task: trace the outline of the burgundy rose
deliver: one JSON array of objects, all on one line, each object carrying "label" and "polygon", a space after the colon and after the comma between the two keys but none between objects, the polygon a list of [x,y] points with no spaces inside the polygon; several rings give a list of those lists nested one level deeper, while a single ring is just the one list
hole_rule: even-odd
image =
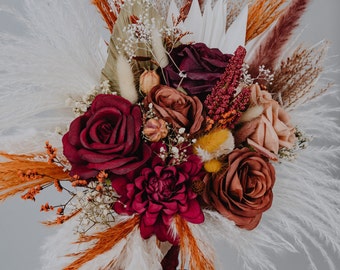
[{"label": "burgundy rose", "polygon": [[173,88],[164,85],[160,85],[153,88],[144,99],[145,107],[147,107],[151,103],[156,114],[172,125],[176,128],[186,128],[187,132],[193,134],[199,131],[203,122],[204,118],[202,114],[203,110],[203,106],[200,100],[196,96],[191,97]]},{"label": "burgundy rose", "polygon": [[[176,88],[180,85],[182,87],[191,95],[208,94],[224,72],[231,55],[223,54],[219,49],[213,48],[209,48],[203,43],[195,43],[197,44],[181,45],[173,49],[170,55],[174,62],[170,61],[170,64],[163,69],[166,77],[166,81],[169,86]],[[179,75],[179,70],[183,73],[184,77]]]},{"label": "burgundy rose", "polygon": [[275,171],[273,166],[257,152],[250,151],[248,148],[234,150],[228,157],[228,166],[223,172],[213,176],[207,175],[204,179],[206,186],[203,196],[205,202],[212,206],[224,216],[233,221],[240,227],[251,230],[257,226],[261,218],[263,212],[271,207],[273,195],[272,190],[275,180]]},{"label": "burgundy rose", "polygon": [[170,227],[173,217],[177,215],[192,223],[198,224],[204,221],[203,213],[196,198],[198,196],[191,189],[192,182],[199,178],[202,165],[199,158],[194,155],[190,155],[188,160],[176,166],[168,166],[157,156],[153,159],[151,168],[143,168],[139,176],[135,178],[133,182],[129,182],[126,178],[115,179],[112,183],[113,187],[121,197],[114,205],[115,211],[120,214],[130,214],[137,213],[141,215],[140,228],[142,237],[146,239],[155,234],[160,241],[168,241],[174,244],[177,244],[178,239],[174,239],[170,231]]},{"label": "burgundy rose", "polygon": [[64,136],[62,140],[64,150],[64,154],[72,166],[71,175],[78,175],[83,178],[87,179],[96,176],[99,171],[106,170],[119,175],[125,174],[142,166],[151,157],[151,150],[141,139],[141,133],[142,121],[140,108],[136,105],[131,104],[128,100],[116,95],[105,95],[103,94],[96,97],[88,111],[83,115],[77,118],[71,123],[69,131]]}]

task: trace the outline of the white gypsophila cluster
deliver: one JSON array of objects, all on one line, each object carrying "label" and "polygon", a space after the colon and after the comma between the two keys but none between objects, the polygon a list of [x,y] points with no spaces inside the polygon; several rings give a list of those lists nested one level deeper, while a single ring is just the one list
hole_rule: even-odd
[{"label": "white gypsophila cluster", "polygon": [[[157,36],[163,36],[165,31],[164,27],[160,26],[158,21],[153,17],[151,16],[150,12],[152,5],[151,1],[147,0],[136,1],[137,3],[145,8],[142,11],[137,13],[130,17],[130,23],[123,27],[122,31],[126,35],[116,37],[115,47],[118,53],[123,55],[124,54],[127,56],[128,62],[131,62],[136,55],[136,52],[141,49],[142,50],[146,50],[154,56],[155,52],[153,50],[153,39]],[[127,1],[124,5],[137,5],[131,1]],[[142,43],[144,45],[141,47],[138,45]]]},{"label": "white gypsophila cluster", "polygon": [[297,156],[297,152],[300,150],[306,149],[310,143],[312,139],[312,138],[307,136],[304,132],[300,130],[296,127],[295,130],[296,141],[292,148],[289,148],[283,147],[279,150],[279,154],[278,152],[280,158],[283,159],[290,161],[294,160]]},{"label": "white gypsophila cluster", "polygon": [[268,84],[272,84],[272,83],[274,79],[274,73],[273,75],[270,69],[266,69],[264,65],[260,65],[262,66],[259,66],[259,74],[256,79],[257,80],[263,80],[267,82]]},{"label": "white gypsophila cluster", "polygon": [[[168,133],[167,137],[162,140],[166,147],[160,147],[160,151],[159,156],[163,161],[167,160],[170,165],[177,165],[183,162],[187,161],[188,156],[187,152],[187,148],[192,146],[197,140],[193,138],[190,138],[190,134],[186,133],[186,129],[183,127],[178,129],[174,129],[168,122],[167,124]],[[159,119],[153,109],[153,105],[151,102],[148,106],[148,111],[143,111],[143,115],[145,122],[149,119]],[[141,104],[139,105],[143,108]]]},{"label": "white gypsophila cluster", "polygon": [[94,87],[89,93],[82,97],[76,97],[78,98],[70,97],[66,100],[66,105],[73,107],[73,111],[76,116],[83,115],[81,114],[85,113],[90,106],[97,95],[102,94],[112,94],[116,96],[117,92],[112,91],[108,80],[104,80],[101,84]]},{"label": "white gypsophila cluster", "polygon": [[[73,205],[77,209],[82,209],[79,215],[79,225],[75,228],[78,233],[85,233],[93,227],[97,225],[104,225],[110,227],[115,220],[114,217],[114,212],[112,206],[118,198],[117,194],[112,187],[110,183],[100,183],[97,181],[91,181],[85,190],[78,191],[74,199],[78,201]],[[102,189],[98,192],[96,188],[99,184]]]},{"label": "white gypsophila cluster", "polygon": [[248,85],[249,85],[253,84],[254,80],[250,74],[249,73],[249,65],[245,63],[243,63],[241,70],[241,77],[240,81],[245,84]]},{"label": "white gypsophila cluster", "polygon": [[164,142],[166,144],[167,148],[163,147],[160,148],[160,152],[159,156],[163,161],[167,160],[169,165],[178,165],[188,160],[188,153],[187,149],[193,145],[196,141],[196,139],[192,139],[190,138],[190,134],[187,134],[185,128],[179,128],[177,131],[169,129],[173,132],[170,132],[168,136]]},{"label": "white gypsophila cluster", "polygon": [[245,63],[243,63],[241,70],[241,75],[240,82],[245,84],[248,85],[254,84],[254,82],[263,81],[270,85],[273,82],[274,78],[274,74],[268,69],[266,69],[264,65],[259,66],[258,70],[258,74],[256,78],[253,78],[249,72],[249,65]]}]

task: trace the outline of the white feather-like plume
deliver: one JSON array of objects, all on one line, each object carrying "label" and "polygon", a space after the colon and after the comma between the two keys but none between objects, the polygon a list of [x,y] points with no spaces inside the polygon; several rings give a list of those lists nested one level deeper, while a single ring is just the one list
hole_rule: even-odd
[{"label": "white feather-like plume", "polygon": [[1,109],[0,120],[1,149],[13,152],[26,152],[42,150],[46,135],[55,146],[60,145],[60,136],[53,132],[56,127],[65,127],[73,118],[72,110],[65,105],[65,100],[70,96],[82,96],[98,84],[100,77],[100,72],[106,61],[106,50],[102,36],[104,27],[94,7],[80,0],[70,1],[47,1],[38,3],[32,0],[25,0],[22,9],[11,11],[25,28],[24,33],[12,33],[0,32],[0,71],[0,105]]},{"label": "white feather-like plume", "polygon": [[[99,82],[100,72],[105,63],[106,57],[104,47],[100,35],[103,26],[94,9],[85,1],[78,0],[66,1],[49,1],[37,3],[32,0],[25,0],[24,12],[17,19],[27,27],[26,33],[18,36],[0,32],[0,56],[1,60],[0,77],[0,104],[1,108],[0,123],[1,150],[20,151],[30,152],[40,147],[47,138],[51,140],[54,127],[72,120],[73,116],[70,109],[65,107],[64,102],[69,95],[82,95]],[[216,212],[205,210],[205,223],[191,227],[195,237],[209,243],[209,237],[223,243],[221,249],[216,249],[222,262],[229,247],[238,256],[244,269],[277,269],[271,254],[284,251],[304,253],[312,269],[317,269],[317,263],[310,249],[312,245],[325,260],[327,269],[334,269],[338,267],[328,253],[330,247],[336,255],[340,256],[340,182],[338,177],[340,157],[340,128],[336,123],[340,112],[338,104],[319,105],[326,102],[327,95],[292,112],[292,118],[298,126],[308,134],[312,134],[314,139],[307,149],[299,152],[297,160],[290,162],[285,161],[276,165],[277,179],[274,189],[274,200],[272,208],[265,212],[259,226],[253,231],[242,230]],[[139,262],[143,265],[150,264],[158,265],[160,253],[153,239],[144,242],[139,236],[137,229],[125,240],[116,245],[115,248],[87,264],[83,269],[93,269],[106,265],[108,261],[122,253],[126,255],[119,263],[122,268],[133,269]],[[43,269],[61,269],[73,259],[62,255],[79,251],[79,246],[69,244],[77,239],[72,233],[76,220],[62,227],[60,231],[49,239],[44,247],[43,262]],[[197,13],[197,4],[195,16],[201,17],[205,30],[211,22],[213,10],[206,8],[206,14]],[[240,29],[243,29],[246,11],[240,15]],[[332,90],[328,94],[336,98],[339,94]],[[210,37],[201,41],[208,43],[215,38]],[[229,51],[220,47],[223,52]],[[61,137],[55,137],[58,142]],[[154,255],[146,256],[150,252]],[[14,115],[13,105],[16,109]],[[34,137],[34,142],[29,140]],[[216,245],[212,240],[211,245]]]}]

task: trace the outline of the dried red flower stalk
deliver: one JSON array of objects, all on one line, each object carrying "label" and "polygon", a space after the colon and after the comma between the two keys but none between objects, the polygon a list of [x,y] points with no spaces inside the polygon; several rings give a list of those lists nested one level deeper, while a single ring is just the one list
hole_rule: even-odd
[{"label": "dried red flower stalk", "polygon": [[230,60],[224,72],[219,81],[212,90],[211,94],[208,95],[204,103],[207,109],[207,119],[209,126],[212,126],[210,121],[223,127],[233,128],[239,119],[242,111],[245,111],[249,102],[250,92],[249,88],[244,88],[239,94],[235,96],[237,88],[239,84],[239,80],[242,73],[242,67],[246,52],[245,48],[239,46]]}]

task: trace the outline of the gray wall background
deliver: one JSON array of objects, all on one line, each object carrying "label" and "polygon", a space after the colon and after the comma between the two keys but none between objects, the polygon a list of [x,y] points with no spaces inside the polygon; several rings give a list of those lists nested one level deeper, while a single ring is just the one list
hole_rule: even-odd
[{"label": "gray wall background", "polygon": [[[40,205],[48,201],[48,192],[38,196],[37,202],[24,201],[19,198],[14,198],[0,204],[0,270],[23,270],[21,269],[35,270],[39,269],[39,263],[40,247],[45,237],[55,232],[55,228],[47,228],[38,222],[46,220],[47,216],[39,212]],[[332,44],[328,56],[336,56],[340,54],[340,37],[339,33],[340,21],[340,0],[314,0],[303,19],[303,23],[306,27],[300,39],[304,41],[307,45],[311,45],[323,39],[329,40]],[[283,254],[275,257],[280,269],[302,270],[307,269],[306,260],[297,254]],[[11,31],[20,32],[22,28],[7,14],[0,11],[0,31]],[[238,270],[239,266],[232,251],[222,249],[221,253],[224,257],[222,264],[226,266],[222,269]],[[0,0],[0,4],[7,4],[21,7],[22,0]],[[339,75],[330,74],[329,77],[333,78],[336,83],[340,83]],[[332,60],[339,68],[339,57]],[[328,269],[323,267],[322,260],[320,260],[320,269]],[[340,261],[338,257],[339,265],[340,270]]]}]

